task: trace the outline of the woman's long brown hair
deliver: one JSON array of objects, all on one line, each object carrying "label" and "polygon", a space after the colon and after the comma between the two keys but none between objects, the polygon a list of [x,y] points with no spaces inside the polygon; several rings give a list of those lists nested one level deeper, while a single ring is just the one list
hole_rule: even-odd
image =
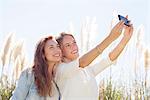
[{"label": "woman's long brown hair", "polygon": [[34,75],[35,81],[35,85],[37,86],[37,90],[40,96],[47,96],[47,95],[51,96],[52,90],[52,83],[53,75],[53,71],[50,72],[52,73],[48,73],[48,65],[44,52],[44,48],[47,41],[52,39],[54,37],[50,36],[48,37],[47,37],[41,40],[37,45],[34,57],[34,61],[33,70],[32,70]]}]

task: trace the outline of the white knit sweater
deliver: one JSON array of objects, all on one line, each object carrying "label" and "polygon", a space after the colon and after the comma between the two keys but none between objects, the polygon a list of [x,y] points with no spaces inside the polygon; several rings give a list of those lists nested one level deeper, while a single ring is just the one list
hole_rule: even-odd
[{"label": "white knit sweater", "polygon": [[56,74],[56,79],[55,79],[58,86],[60,90],[61,94],[61,100],[98,100],[98,87],[96,81],[95,76],[109,66],[113,63],[109,58],[108,56],[107,58],[103,59],[98,63],[94,65],[85,67],[86,68],[80,68],[79,65],[79,59],[73,61],[69,63],[62,63],[58,66]]}]

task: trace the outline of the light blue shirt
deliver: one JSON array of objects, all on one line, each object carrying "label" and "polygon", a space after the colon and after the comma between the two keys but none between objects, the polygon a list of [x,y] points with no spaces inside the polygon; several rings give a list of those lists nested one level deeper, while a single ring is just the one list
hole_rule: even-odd
[{"label": "light blue shirt", "polygon": [[15,89],[13,92],[13,94],[10,100],[58,100],[59,98],[59,93],[57,88],[54,82],[52,82],[52,96],[47,96],[45,97],[41,96],[38,94],[36,85],[34,83],[34,76],[32,72],[32,68],[27,68],[29,69],[24,70],[21,74]]}]

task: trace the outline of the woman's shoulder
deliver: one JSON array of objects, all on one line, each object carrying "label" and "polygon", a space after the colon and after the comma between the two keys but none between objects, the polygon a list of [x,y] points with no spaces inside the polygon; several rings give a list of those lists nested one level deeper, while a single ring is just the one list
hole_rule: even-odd
[{"label": "woman's shoulder", "polygon": [[30,80],[33,79],[34,79],[34,75],[31,67],[29,68],[27,68],[22,71],[21,76],[22,76]]},{"label": "woman's shoulder", "polygon": [[75,60],[68,62],[61,62],[58,66],[56,70],[56,76],[57,78],[62,77],[60,78],[64,77],[67,78],[65,77],[70,77],[70,73],[72,76],[72,74],[77,72],[79,69],[79,59],[75,59]]},{"label": "woman's shoulder", "polygon": [[32,69],[32,67],[30,67],[25,69],[21,72],[24,73],[25,73],[29,75],[29,74],[33,74]]},{"label": "woman's shoulder", "polygon": [[76,59],[69,62],[63,62],[63,61],[60,63],[59,63],[58,67],[65,67],[66,69],[66,66],[75,66],[73,65],[78,66],[79,66],[79,58]]}]

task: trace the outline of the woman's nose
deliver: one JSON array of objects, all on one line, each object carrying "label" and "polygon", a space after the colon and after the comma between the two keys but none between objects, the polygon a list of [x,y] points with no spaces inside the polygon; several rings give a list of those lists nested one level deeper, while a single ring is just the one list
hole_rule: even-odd
[{"label": "woman's nose", "polygon": [[72,45],[72,49],[77,49],[77,47],[74,43],[74,45]]},{"label": "woman's nose", "polygon": [[59,53],[61,52],[61,49],[60,48],[56,48],[55,51]]}]

